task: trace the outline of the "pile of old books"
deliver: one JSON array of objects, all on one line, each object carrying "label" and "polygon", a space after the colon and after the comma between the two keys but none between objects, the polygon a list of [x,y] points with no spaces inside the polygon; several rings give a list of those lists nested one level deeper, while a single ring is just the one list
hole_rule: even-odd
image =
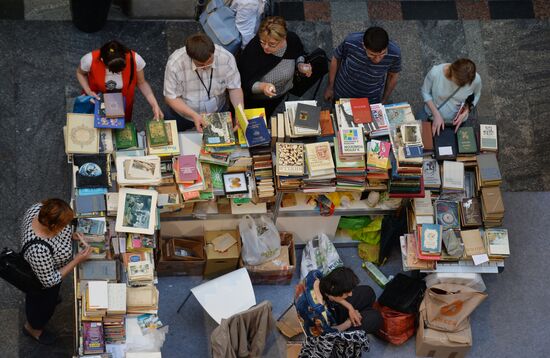
[{"label": "pile of old books", "polygon": [[204,114],[203,118],[206,124],[205,128],[203,130],[203,140],[205,147],[214,152],[227,152],[232,150],[236,146],[236,141],[233,130],[233,122],[230,112],[222,112],[220,113],[214,113]]},{"label": "pile of old books", "polygon": [[301,143],[287,143],[277,142],[276,147],[276,172],[278,189],[284,191],[295,191],[299,189],[303,186],[305,160],[304,159],[304,145]]},{"label": "pile of old books", "polygon": [[332,192],[336,190],[335,181],[334,163],[332,157],[331,147],[329,142],[321,142],[317,143],[304,144],[305,158],[308,176],[304,180],[303,192]]},{"label": "pile of old books", "polygon": [[364,191],[366,182],[365,143],[363,132],[360,128],[343,128],[338,131],[338,135],[334,140],[334,148],[336,171],[336,189],[345,191],[349,190]]},{"label": "pile of old books", "polygon": [[502,179],[497,159],[495,153],[482,153],[477,156],[476,178],[477,188],[481,193],[482,213],[483,221],[486,227],[494,227],[502,225],[504,214],[504,206],[500,186],[502,182]]},{"label": "pile of old books", "polygon": [[391,168],[390,162],[391,148],[391,143],[387,141],[372,139],[367,144],[367,180],[371,186],[379,185],[381,183],[387,183],[389,178],[388,169]]},{"label": "pile of old books", "polygon": [[127,292],[127,313],[136,314],[141,314],[145,313],[156,314],[158,313],[158,309],[159,293],[157,288],[153,285],[146,285],[148,286],[136,287],[128,287]]},{"label": "pile of old books", "polygon": [[289,101],[285,102],[285,112],[277,117],[277,121],[284,121],[284,126],[285,136],[292,141],[298,140],[303,141],[305,137],[310,137],[312,141],[317,137],[321,135],[321,127],[320,123],[321,115],[321,108],[317,106],[317,102],[313,100],[311,101]]},{"label": "pile of old books", "polygon": [[254,174],[258,199],[258,201],[269,201],[269,199],[275,197],[275,179],[273,173],[273,167],[271,151],[271,147],[255,147],[250,150],[252,155]]}]

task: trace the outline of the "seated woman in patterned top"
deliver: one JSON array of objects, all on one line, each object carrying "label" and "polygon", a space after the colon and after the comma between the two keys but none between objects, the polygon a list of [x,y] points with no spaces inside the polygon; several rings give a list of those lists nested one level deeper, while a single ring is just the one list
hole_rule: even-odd
[{"label": "seated woman in patterned top", "polygon": [[382,323],[382,318],[379,312],[371,307],[377,297],[371,287],[362,285],[358,286],[359,280],[351,269],[344,267],[338,267],[325,276],[318,270],[311,271],[301,283],[296,287],[295,304],[299,317],[308,336],[319,336],[327,333],[340,332],[348,330],[363,330],[367,333],[374,333],[379,329]]},{"label": "seated woman in patterned top", "polygon": [[24,253],[24,258],[29,264],[44,288],[43,290],[37,293],[27,293],[25,303],[26,314],[27,320],[23,328],[23,333],[42,344],[53,344],[55,340],[55,335],[43,329],[54,313],[57,304],[62,278],[69,274],[75,266],[87,259],[91,253],[91,248],[87,247],[72,258],[72,248],[71,239],[80,240],[82,234],[73,232],[71,225],[75,213],[66,202],[60,199],[48,199],[30,207],[24,216],[21,228],[22,240],[22,246],[33,240],[40,240],[41,244],[32,244]]}]

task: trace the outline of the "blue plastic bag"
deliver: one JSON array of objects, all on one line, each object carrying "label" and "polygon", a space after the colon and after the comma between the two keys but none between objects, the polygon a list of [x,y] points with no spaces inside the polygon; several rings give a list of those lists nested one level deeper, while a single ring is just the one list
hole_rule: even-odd
[{"label": "blue plastic bag", "polygon": [[91,102],[92,96],[86,95],[81,95],[77,97],[76,96],[74,103],[73,109],[73,113],[82,113],[93,114],[94,112],[94,103]]}]

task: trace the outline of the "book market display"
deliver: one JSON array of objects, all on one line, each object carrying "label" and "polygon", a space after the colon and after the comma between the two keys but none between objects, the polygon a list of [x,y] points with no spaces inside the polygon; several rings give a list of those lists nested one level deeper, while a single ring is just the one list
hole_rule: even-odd
[{"label": "book market display", "polygon": [[[496,126],[482,124],[478,127],[445,128],[439,136],[432,137],[430,122],[416,121],[409,103],[386,105],[369,103],[367,99],[339,99],[332,111],[321,109],[315,101],[285,102],[285,112],[266,118],[264,109],[236,109],[235,119],[230,112],[205,114],[205,132],[178,132],[175,120],[146,121],[144,129],[123,121],[124,106],[120,99],[105,96],[97,105],[94,114],[68,113],[64,129],[65,147],[73,178],[72,204],[77,216],[77,231],[85,236],[77,248],[93,247],[92,258],[75,268],[76,355],[131,356],[143,351],[159,353],[167,330],[158,316],[159,292],[155,285],[158,275],[200,275],[210,279],[245,266],[253,283],[289,284],[296,267],[295,243],[305,243],[322,232],[334,239],[342,233],[337,227],[341,216],[352,217],[389,214],[402,207],[406,210],[408,230],[401,238],[403,271],[419,270],[437,274],[470,274],[498,272],[509,253],[507,230],[501,228],[504,212],[500,186],[502,179],[497,161],[498,147]],[[272,221],[279,249],[270,261],[252,266],[245,260],[242,222],[255,219]],[[368,262],[368,269],[382,286],[391,284],[374,264]],[[422,325],[422,334],[437,329]],[[432,316],[421,316],[421,322],[432,320]]]}]

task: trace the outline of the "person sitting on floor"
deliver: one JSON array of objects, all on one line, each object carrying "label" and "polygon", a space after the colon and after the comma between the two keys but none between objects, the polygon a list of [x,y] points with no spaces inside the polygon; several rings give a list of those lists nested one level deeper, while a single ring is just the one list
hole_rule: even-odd
[{"label": "person sitting on floor", "polygon": [[401,70],[401,52],[397,44],[390,40],[386,31],[379,27],[370,27],[364,32],[351,33],[345,39],[335,50],[329,67],[329,80],[324,96],[327,101],[343,98],[368,98],[370,103],[386,103],[395,87]]},{"label": "person sitting on floor", "polygon": [[125,99],[125,121],[131,121],[134,99],[135,87],[138,87],[152,108],[154,119],[162,119],[164,116],[149,84],[145,79],[144,68],[146,64],[143,58],[137,53],[127,48],[116,40],[112,40],[103,45],[101,48],[88,53],[81,58],[79,67],[77,68],[76,76],[84,92],[95,99],[99,99],[98,92],[104,93],[113,92],[121,92]]},{"label": "person sitting on floor", "polygon": [[365,285],[359,285],[359,279],[350,268],[340,267],[325,276],[318,270],[310,271],[306,277],[296,288],[295,303],[299,318],[307,335],[316,337],[328,333],[341,332],[349,330],[363,330],[367,333],[374,333],[381,327],[382,318],[379,312],[372,307],[376,297],[373,289]]},{"label": "person sitting on floor", "polygon": [[288,92],[293,93],[294,80],[296,75],[307,78],[305,86],[308,88],[320,78],[324,73],[314,73],[311,64],[305,63],[305,53],[303,45],[299,37],[293,32],[287,31],[287,26],[285,21],[281,16],[266,17],[261,23],[257,34],[245,48],[239,57],[238,65],[241,76],[246,108],[264,108],[268,119],[277,107],[285,98]]},{"label": "person sitting on floor", "polygon": [[200,133],[206,124],[201,114],[229,111],[229,107],[226,100],[227,93],[231,103],[235,109],[239,104],[243,105],[243,93],[241,87],[241,81],[234,56],[222,47],[214,44],[210,38],[204,33],[197,33],[188,37],[185,42],[185,46],[175,51],[169,58],[165,69],[164,86],[164,92],[165,100],[169,107],[171,117],[177,120],[178,131],[183,131],[195,127]]},{"label": "person sitting on floor", "polygon": [[[467,120],[472,108],[476,106],[480,97],[482,84],[480,76],[476,72],[476,67],[474,62],[465,58],[461,58],[451,63],[445,63],[433,66],[426,76],[421,89],[422,96],[425,103],[424,109],[417,115],[417,119],[424,120],[431,117],[432,121],[432,133],[434,136],[439,134],[446,124],[455,126],[455,132]],[[457,113],[463,103],[465,104],[461,113]]]}]

